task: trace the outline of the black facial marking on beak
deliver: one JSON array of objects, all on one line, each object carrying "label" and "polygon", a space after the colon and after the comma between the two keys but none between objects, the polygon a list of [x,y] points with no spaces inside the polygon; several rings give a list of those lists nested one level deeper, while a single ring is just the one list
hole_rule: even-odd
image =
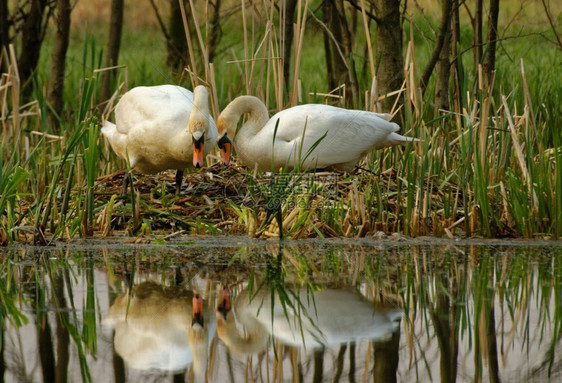
[{"label": "black facial marking on beak", "polygon": [[232,144],[231,140],[227,137],[227,134],[224,134],[219,140],[217,143],[219,149],[223,150],[225,144]]},{"label": "black facial marking on beak", "polygon": [[201,145],[204,144],[204,135],[203,133],[199,139],[195,139],[192,135],[192,140],[194,145],[197,150],[199,150],[201,149]]},{"label": "black facial marking on beak", "polygon": [[218,303],[217,307],[217,311],[222,315],[224,320],[226,320],[227,316],[231,309],[230,304],[230,300],[229,291],[227,287],[226,286],[223,290]]},{"label": "black facial marking on beak", "polygon": [[222,314],[223,317],[226,321],[227,315],[230,311],[230,310],[225,303],[225,300],[218,305],[217,310],[220,314]]},{"label": "black facial marking on beak", "polygon": [[[194,311],[192,319],[192,325],[193,325],[197,323],[198,324],[202,327],[204,327],[204,323],[203,314],[202,310],[194,308]],[[195,294],[194,304],[194,306],[196,301],[198,301],[200,305],[200,302],[201,298],[200,298],[199,294]]]},{"label": "black facial marking on beak", "polygon": [[192,325],[196,323],[203,327],[204,327],[204,322],[203,318],[202,313],[201,313],[194,315],[192,319]]}]

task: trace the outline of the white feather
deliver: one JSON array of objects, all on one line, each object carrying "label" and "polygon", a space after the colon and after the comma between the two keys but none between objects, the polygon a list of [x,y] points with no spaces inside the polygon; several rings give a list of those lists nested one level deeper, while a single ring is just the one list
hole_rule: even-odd
[{"label": "white feather", "polygon": [[116,107],[115,114],[116,124],[106,121],[101,131],[111,145],[116,154],[124,160],[129,159],[131,167],[142,173],[150,174],[169,169],[182,170],[193,165],[193,153],[192,136],[200,137],[203,131],[205,136],[204,149],[205,156],[212,150],[216,143],[217,137],[217,130],[215,122],[209,115],[208,102],[208,94],[204,86],[198,86],[195,90],[195,94],[188,90],[171,84],[151,87],[135,87],[125,94],[120,100]]},{"label": "white feather", "polygon": [[[254,96],[240,96],[229,104],[219,116],[218,124],[221,135],[226,130],[231,137],[239,159],[242,163],[252,167],[257,164],[260,169],[267,171],[272,170],[272,162],[275,170],[288,164],[289,168],[294,168],[301,160],[303,168],[313,169],[328,168],[337,170],[350,171],[363,156],[373,150],[419,140],[402,136],[396,133],[400,128],[397,124],[389,121],[390,115],[357,110],[352,110],[319,104],[311,104],[296,106],[282,111],[269,118],[264,104]],[[247,121],[236,131],[236,127],[241,116],[248,113]],[[317,142],[318,144],[305,160],[306,155]]]}]

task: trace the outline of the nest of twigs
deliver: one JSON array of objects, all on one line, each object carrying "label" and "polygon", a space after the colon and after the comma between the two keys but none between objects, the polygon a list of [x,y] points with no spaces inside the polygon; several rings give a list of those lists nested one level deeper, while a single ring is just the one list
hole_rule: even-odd
[{"label": "nest of twigs", "polygon": [[[184,231],[194,234],[221,233],[225,228],[229,232],[241,232],[236,229],[238,218],[230,203],[239,204],[243,203],[248,193],[245,171],[237,166],[224,167],[220,164],[215,164],[206,168],[185,174],[180,194],[175,195],[175,171],[167,171],[152,175],[133,175],[134,192],[129,188],[127,195],[122,195],[123,178],[125,174],[125,169],[96,179],[96,204],[105,207],[98,220],[100,224],[99,230],[106,233],[125,230],[135,235],[143,225],[151,232],[165,231],[169,232]],[[106,216],[110,199],[117,194],[112,210],[111,218]]]}]

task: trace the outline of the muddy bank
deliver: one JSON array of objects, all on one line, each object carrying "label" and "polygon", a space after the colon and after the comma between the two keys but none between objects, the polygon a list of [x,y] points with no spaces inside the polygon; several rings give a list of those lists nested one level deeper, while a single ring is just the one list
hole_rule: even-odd
[{"label": "muddy bank", "polygon": [[171,237],[136,237],[122,236],[79,238],[68,241],[62,240],[56,241],[48,246],[37,246],[18,244],[4,247],[4,250],[13,249],[32,249],[36,250],[47,249],[92,250],[109,249],[107,250],[170,247],[223,248],[250,247],[255,248],[263,248],[273,246],[278,246],[281,242],[287,247],[313,245],[318,247],[331,246],[385,247],[433,245],[448,246],[516,246],[534,247],[543,246],[562,247],[562,240],[554,240],[538,239],[534,240],[518,239],[496,239],[474,238],[463,239],[459,238],[454,239],[430,237],[420,237],[412,238],[397,234],[375,238],[329,238],[323,239],[315,238],[294,240],[286,239],[281,241],[277,238],[269,239],[255,239],[245,235],[208,236],[179,235]]}]

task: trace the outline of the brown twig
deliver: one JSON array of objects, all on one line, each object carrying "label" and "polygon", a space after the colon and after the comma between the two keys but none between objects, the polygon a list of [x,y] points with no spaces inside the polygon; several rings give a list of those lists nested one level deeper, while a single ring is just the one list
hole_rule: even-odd
[{"label": "brown twig", "polygon": [[558,45],[559,49],[562,49],[562,41],[560,35],[557,33],[556,28],[553,21],[547,5],[545,1],[546,0],[542,0],[542,3],[548,20],[554,34],[557,40]]}]

